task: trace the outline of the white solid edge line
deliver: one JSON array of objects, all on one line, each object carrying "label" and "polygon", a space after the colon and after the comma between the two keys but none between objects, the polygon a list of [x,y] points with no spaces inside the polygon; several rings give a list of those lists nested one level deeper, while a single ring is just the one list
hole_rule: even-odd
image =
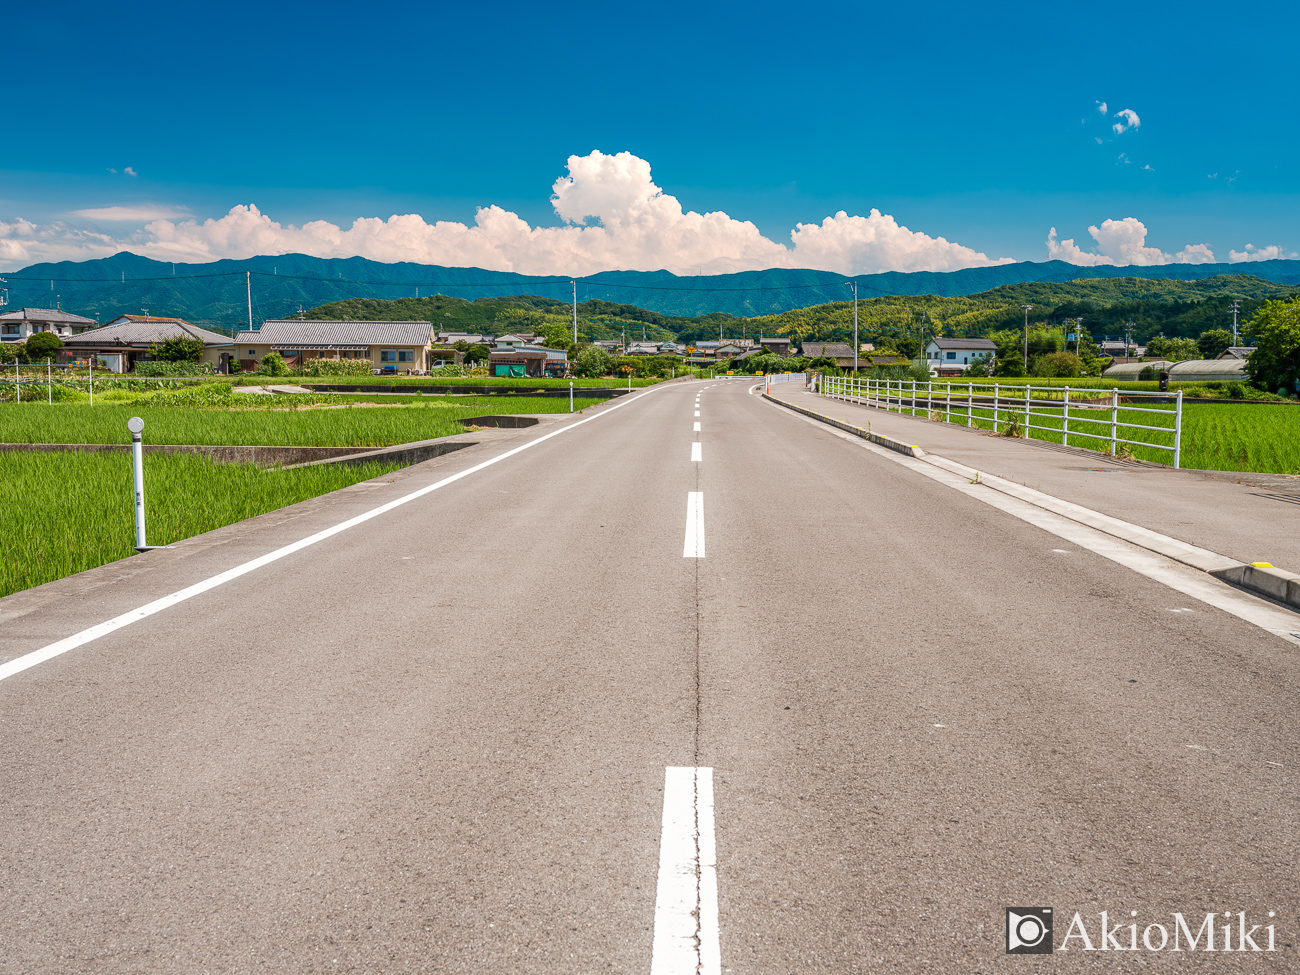
[{"label": "white solid edge line", "polygon": [[712,768],[672,767],[665,768],[664,798],[650,975],[720,975],[720,942],[718,920],[716,862]]},{"label": "white solid edge line", "polygon": [[[1245,594],[1201,570],[1029,502],[979,485],[971,485],[965,477],[876,445],[808,417],[792,414],[796,418],[847,442],[853,443],[886,460],[911,469],[988,505],[1134,571],[1173,590],[1241,619],[1293,644],[1300,644],[1300,615],[1264,600]],[[779,406],[772,405],[784,415],[792,415]]]},{"label": "white solid edge line", "polygon": [[0,681],[210,590],[388,512],[591,421],[601,418],[622,407],[664,387],[653,387],[647,391],[613,404],[595,414],[551,432],[432,484],[293,543],[287,545],[166,596],[0,665]]},{"label": "white solid edge line", "polygon": [[691,462],[702,462],[702,444],[699,440],[692,443]]},{"label": "white solid edge line", "polygon": [[687,511],[684,541],[683,558],[705,558],[705,549],[703,503],[703,497],[702,492],[688,492]]}]

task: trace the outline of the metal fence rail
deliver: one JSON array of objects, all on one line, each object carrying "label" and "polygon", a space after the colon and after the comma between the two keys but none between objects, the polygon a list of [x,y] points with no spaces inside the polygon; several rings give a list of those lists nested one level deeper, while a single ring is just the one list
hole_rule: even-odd
[{"label": "metal fence rail", "polygon": [[[1025,437],[1054,441],[1070,446],[1070,439],[1108,443],[1107,453],[1115,457],[1121,444],[1172,453],[1173,467],[1180,468],[1183,409],[1183,392],[1161,393],[1138,391],[1103,390],[990,383],[938,384],[913,380],[877,380],[846,377],[816,376],[813,389],[827,397],[867,407],[978,427],[991,426],[996,432],[1014,424]],[[1139,430],[1159,435],[1159,439],[1133,439]]]}]

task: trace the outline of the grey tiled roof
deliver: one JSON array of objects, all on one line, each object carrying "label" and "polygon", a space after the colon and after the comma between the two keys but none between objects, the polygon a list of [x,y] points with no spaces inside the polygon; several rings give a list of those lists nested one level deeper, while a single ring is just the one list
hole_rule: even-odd
[{"label": "grey tiled roof", "polygon": [[239,332],[236,339],[238,344],[271,344],[285,347],[312,346],[402,345],[421,346],[429,344],[432,330],[431,322],[424,321],[311,321],[292,319],[288,320],[268,320],[257,330]]},{"label": "grey tiled roof", "polygon": [[95,320],[68,313],[58,309],[30,308],[23,308],[8,313],[0,314],[0,321],[19,321],[23,320],[52,323],[84,324],[91,325],[95,324]]},{"label": "grey tiled roof", "polygon": [[854,355],[853,348],[849,343],[837,342],[804,342],[801,347],[802,356],[813,358],[825,357],[836,359],[852,359]]},{"label": "grey tiled roof", "polygon": [[991,351],[997,348],[995,343],[985,338],[960,338],[936,337],[931,340],[939,349],[962,350],[982,350]]},{"label": "grey tiled roof", "polygon": [[65,345],[72,346],[82,345],[95,347],[106,345],[144,346],[175,337],[199,338],[209,345],[231,345],[232,339],[228,337],[179,320],[155,320],[145,321],[129,321],[93,329],[65,339]]}]

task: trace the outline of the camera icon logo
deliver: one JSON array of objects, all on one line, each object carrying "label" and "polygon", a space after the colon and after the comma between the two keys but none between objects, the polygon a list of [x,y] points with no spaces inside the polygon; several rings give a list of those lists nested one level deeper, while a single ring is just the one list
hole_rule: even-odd
[{"label": "camera icon logo", "polygon": [[1007,907],[1006,912],[1006,954],[1048,954],[1053,952],[1053,916],[1051,907]]}]

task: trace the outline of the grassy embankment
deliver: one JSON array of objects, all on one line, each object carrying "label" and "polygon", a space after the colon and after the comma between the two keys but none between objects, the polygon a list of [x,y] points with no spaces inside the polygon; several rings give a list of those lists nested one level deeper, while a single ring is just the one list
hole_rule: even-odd
[{"label": "grassy embankment", "polygon": [[[129,454],[25,454],[0,451],[0,478],[13,502],[0,511],[0,597],[134,554],[133,474]],[[146,517],[149,544],[167,544],[391,472],[395,465],[320,466],[268,472],[251,464],[216,464],[203,457],[187,455],[149,455],[145,457]]]}]

